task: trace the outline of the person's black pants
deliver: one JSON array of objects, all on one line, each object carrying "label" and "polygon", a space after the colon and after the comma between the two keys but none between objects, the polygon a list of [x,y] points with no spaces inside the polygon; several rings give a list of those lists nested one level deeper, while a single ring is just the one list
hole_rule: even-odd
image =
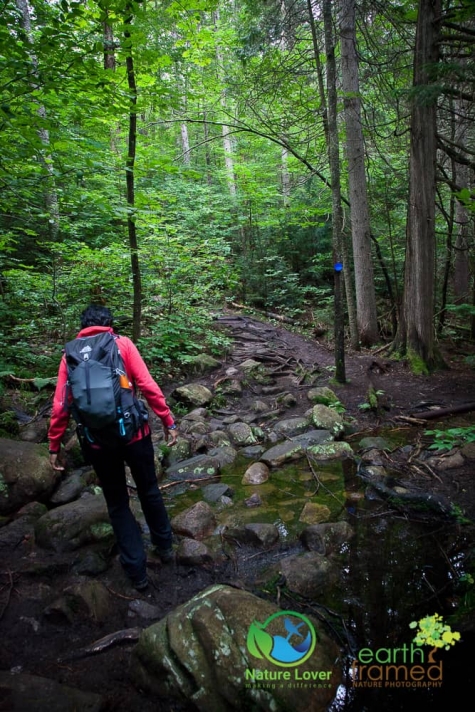
[{"label": "person's black pants", "polygon": [[128,445],[120,445],[115,448],[99,448],[87,447],[87,456],[99,479],[107,505],[110,519],[115,535],[123,568],[133,582],[142,581],[146,575],[146,555],[140,527],[130,509],[125,470],[125,463],[129,466],[136,485],[143,513],[150,531],[151,542],[161,551],[171,550],[172,540],[170,521],[158,486],[154,461],[154,452],[150,435]]}]

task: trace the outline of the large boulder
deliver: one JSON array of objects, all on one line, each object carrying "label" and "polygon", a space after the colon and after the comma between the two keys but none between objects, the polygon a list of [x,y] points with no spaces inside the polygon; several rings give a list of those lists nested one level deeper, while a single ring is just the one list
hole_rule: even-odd
[{"label": "large boulder", "polygon": [[242,484],[251,485],[256,485],[265,483],[269,478],[269,469],[265,463],[261,462],[255,462],[248,467],[243,475]]},{"label": "large boulder", "polygon": [[301,534],[300,538],[303,544],[310,550],[326,556],[330,555],[338,551],[354,536],[355,532],[349,523],[345,521],[322,523],[308,526]]},{"label": "large boulder", "polygon": [[244,525],[229,529],[225,532],[224,537],[229,540],[239,542],[256,547],[269,547],[276,543],[279,539],[279,532],[276,526],[270,523],[249,523]]},{"label": "large boulder", "polygon": [[[158,622],[143,631],[132,655],[131,673],[137,686],[159,696],[171,695],[183,701],[191,701],[200,712],[230,712],[251,709],[255,712],[269,712],[291,710],[295,712],[324,712],[333,698],[341,679],[341,670],[334,664],[340,654],[337,646],[313,620],[305,624],[307,640],[313,627],[315,644],[301,665],[280,666],[269,659],[270,647],[282,641],[297,644],[303,635],[297,631],[293,638],[288,627],[292,622],[291,611],[286,615],[272,603],[261,599],[246,591],[221,585],[208,588]],[[302,629],[302,621],[298,619],[298,624]]]},{"label": "large boulder", "polygon": [[23,673],[19,674],[6,671],[0,671],[0,688],[2,692],[2,698],[1,709],[20,712],[30,710],[36,712],[99,712],[104,711],[105,701],[100,695],[61,684],[51,679]]},{"label": "large boulder", "polygon": [[293,592],[310,599],[317,599],[330,590],[340,582],[340,575],[339,568],[328,558],[318,553],[310,551],[300,555],[287,557],[283,559],[279,562],[279,568],[280,572],[285,578],[288,589]]},{"label": "large boulder", "polygon": [[228,429],[232,442],[237,446],[247,446],[256,444],[257,441],[253,432],[250,426],[243,422],[237,422],[229,425]]},{"label": "large boulder", "polygon": [[213,399],[213,393],[204,385],[196,383],[191,383],[179,387],[175,389],[172,395],[179,401],[195,406],[207,406]]},{"label": "large boulder", "polygon": [[[21,543],[22,547],[28,546],[28,541],[34,537],[34,529],[36,521],[48,511],[44,504],[32,502],[21,509],[16,513],[12,520],[0,527],[0,551],[17,549]],[[18,550],[21,555],[21,549]]]},{"label": "large boulder", "polygon": [[302,433],[308,429],[310,424],[309,419],[305,417],[296,416],[291,418],[286,419],[276,422],[273,429],[281,437],[290,437],[298,435]]},{"label": "large boulder", "polygon": [[60,552],[73,551],[85,545],[106,541],[113,541],[113,535],[105,500],[102,494],[85,494],[81,499],[71,503],[57,507],[38,519],[35,525],[35,543],[40,547]]},{"label": "large boulder", "polygon": [[172,529],[176,534],[198,540],[201,540],[212,534],[216,526],[216,519],[213,511],[209,504],[203,501],[199,501],[172,519],[171,523]]},{"label": "large boulder", "polygon": [[218,459],[205,454],[200,454],[188,459],[176,462],[165,470],[167,479],[174,481],[184,481],[197,480],[202,481],[215,478],[219,472],[220,468],[220,463]]},{"label": "large boulder", "polygon": [[261,455],[261,460],[270,467],[279,467],[285,464],[305,457],[305,449],[300,443],[288,440],[274,446]]},{"label": "large boulder", "polygon": [[342,416],[335,410],[322,404],[317,404],[312,409],[311,414],[313,425],[318,429],[328,430],[336,437],[342,435],[344,431],[344,425]]},{"label": "large boulder", "polygon": [[6,515],[16,511],[30,502],[35,501],[46,502],[53,491],[61,476],[61,472],[53,470],[49,462],[48,447],[28,442],[23,442],[0,438],[0,515]]},{"label": "large boulder", "polygon": [[348,442],[339,441],[338,442],[324,443],[320,445],[313,445],[308,448],[308,452],[314,459],[323,461],[328,460],[338,460],[353,459],[354,457],[353,451]]}]

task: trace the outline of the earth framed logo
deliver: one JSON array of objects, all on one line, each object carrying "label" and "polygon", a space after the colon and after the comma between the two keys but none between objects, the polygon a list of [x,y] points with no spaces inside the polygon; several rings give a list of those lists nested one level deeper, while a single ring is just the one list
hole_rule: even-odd
[{"label": "earth framed logo", "polygon": [[314,651],[318,638],[314,627],[310,621],[305,615],[292,611],[279,611],[270,616],[262,623],[255,621],[250,624],[246,642],[249,653],[260,660],[265,659],[275,665],[286,668],[295,667],[304,663],[308,660]]}]

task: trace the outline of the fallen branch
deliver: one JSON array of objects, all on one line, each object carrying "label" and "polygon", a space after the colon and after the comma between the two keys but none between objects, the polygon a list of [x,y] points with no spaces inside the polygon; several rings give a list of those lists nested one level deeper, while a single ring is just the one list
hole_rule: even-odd
[{"label": "fallen branch", "polygon": [[22,378],[16,377],[12,374],[5,374],[4,377],[8,378],[13,381],[15,382],[22,383],[33,383],[35,380],[35,378]]},{"label": "fallen branch", "polygon": [[[321,486],[329,495],[335,499],[338,504],[342,507],[344,507],[344,503],[340,501],[338,497],[327,487],[323,483],[315,472],[312,465],[311,458],[307,452],[306,454],[307,460],[312,473],[316,480],[318,484],[318,488]],[[318,492],[317,488],[316,494]]]},{"label": "fallen branch", "polygon": [[317,474],[314,469],[311,461],[310,458],[306,452],[307,461],[311,471],[312,475],[316,481],[317,485],[317,489],[316,490],[313,494],[312,496],[315,496],[318,492],[320,488],[321,484],[321,482]]},{"label": "fallen branch", "polygon": [[[461,413],[467,413],[475,410],[475,402],[471,402],[465,404],[453,406],[415,413],[410,414],[410,417],[425,421],[428,420],[436,419]],[[398,416],[401,418],[404,416]]]},{"label": "fallen branch", "polygon": [[375,355],[383,352],[388,349],[392,346],[392,342],[386,344],[371,352],[372,355]]},{"label": "fallen branch", "polygon": [[131,600],[136,600],[137,596],[128,596],[120,593],[116,591],[110,587],[106,585],[107,590],[113,595],[119,598],[126,600],[133,601]]},{"label": "fallen branch", "polygon": [[429,494],[419,491],[396,492],[393,488],[366,473],[364,466],[360,463],[358,467],[357,475],[365,482],[371,486],[393,506],[398,509],[404,512],[406,508],[427,509],[439,514],[447,516],[452,516],[452,507],[449,501],[442,496],[438,496],[431,493]]},{"label": "fallen branch", "polygon": [[208,481],[214,479],[219,479],[220,475],[209,476],[201,478],[191,479],[179,480],[167,483],[163,485],[159,485],[159,490],[165,489],[177,485],[186,483],[193,484],[197,482]]},{"label": "fallen branch", "polygon": [[[428,464],[422,461],[418,461],[420,466],[421,466],[428,470],[431,476],[435,478],[442,484],[442,480],[441,479],[432,469]],[[415,467],[414,464],[413,467]]]},{"label": "fallen branch", "polygon": [[398,420],[403,420],[404,422],[408,422],[412,424],[419,425],[423,425],[425,421],[414,417],[406,416],[396,416],[397,421]]},{"label": "fallen branch", "polygon": [[127,628],[129,629],[120,630],[105,636],[90,645],[76,651],[62,658],[58,658],[58,662],[65,662],[93,655],[104,651],[111,647],[120,643],[135,643],[140,636],[142,629],[140,628]]}]

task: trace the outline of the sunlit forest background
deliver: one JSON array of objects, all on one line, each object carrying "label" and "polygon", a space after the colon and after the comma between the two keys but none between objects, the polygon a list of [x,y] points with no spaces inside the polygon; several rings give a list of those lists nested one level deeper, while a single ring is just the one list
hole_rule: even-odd
[{"label": "sunlit forest background", "polygon": [[[473,0],[417,1],[339,0],[164,0],[6,0],[0,8],[0,201],[1,371],[24,375],[54,375],[62,343],[74,335],[81,310],[94,300],[107,305],[116,313],[118,327],[135,338],[157,376],[184,362],[193,352],[222,350],[226,339],[208,327],[216,310],[232,305],[278,314],[330,339],[342,337],[354,349],[392,341],[395,353],[412,357],[413,366],[424,372],[438,364],[438,339],[474,339],[474,228],[473,195],[474,157],[475,4]],[[343,264],[341,284],[333,267]]]}]

